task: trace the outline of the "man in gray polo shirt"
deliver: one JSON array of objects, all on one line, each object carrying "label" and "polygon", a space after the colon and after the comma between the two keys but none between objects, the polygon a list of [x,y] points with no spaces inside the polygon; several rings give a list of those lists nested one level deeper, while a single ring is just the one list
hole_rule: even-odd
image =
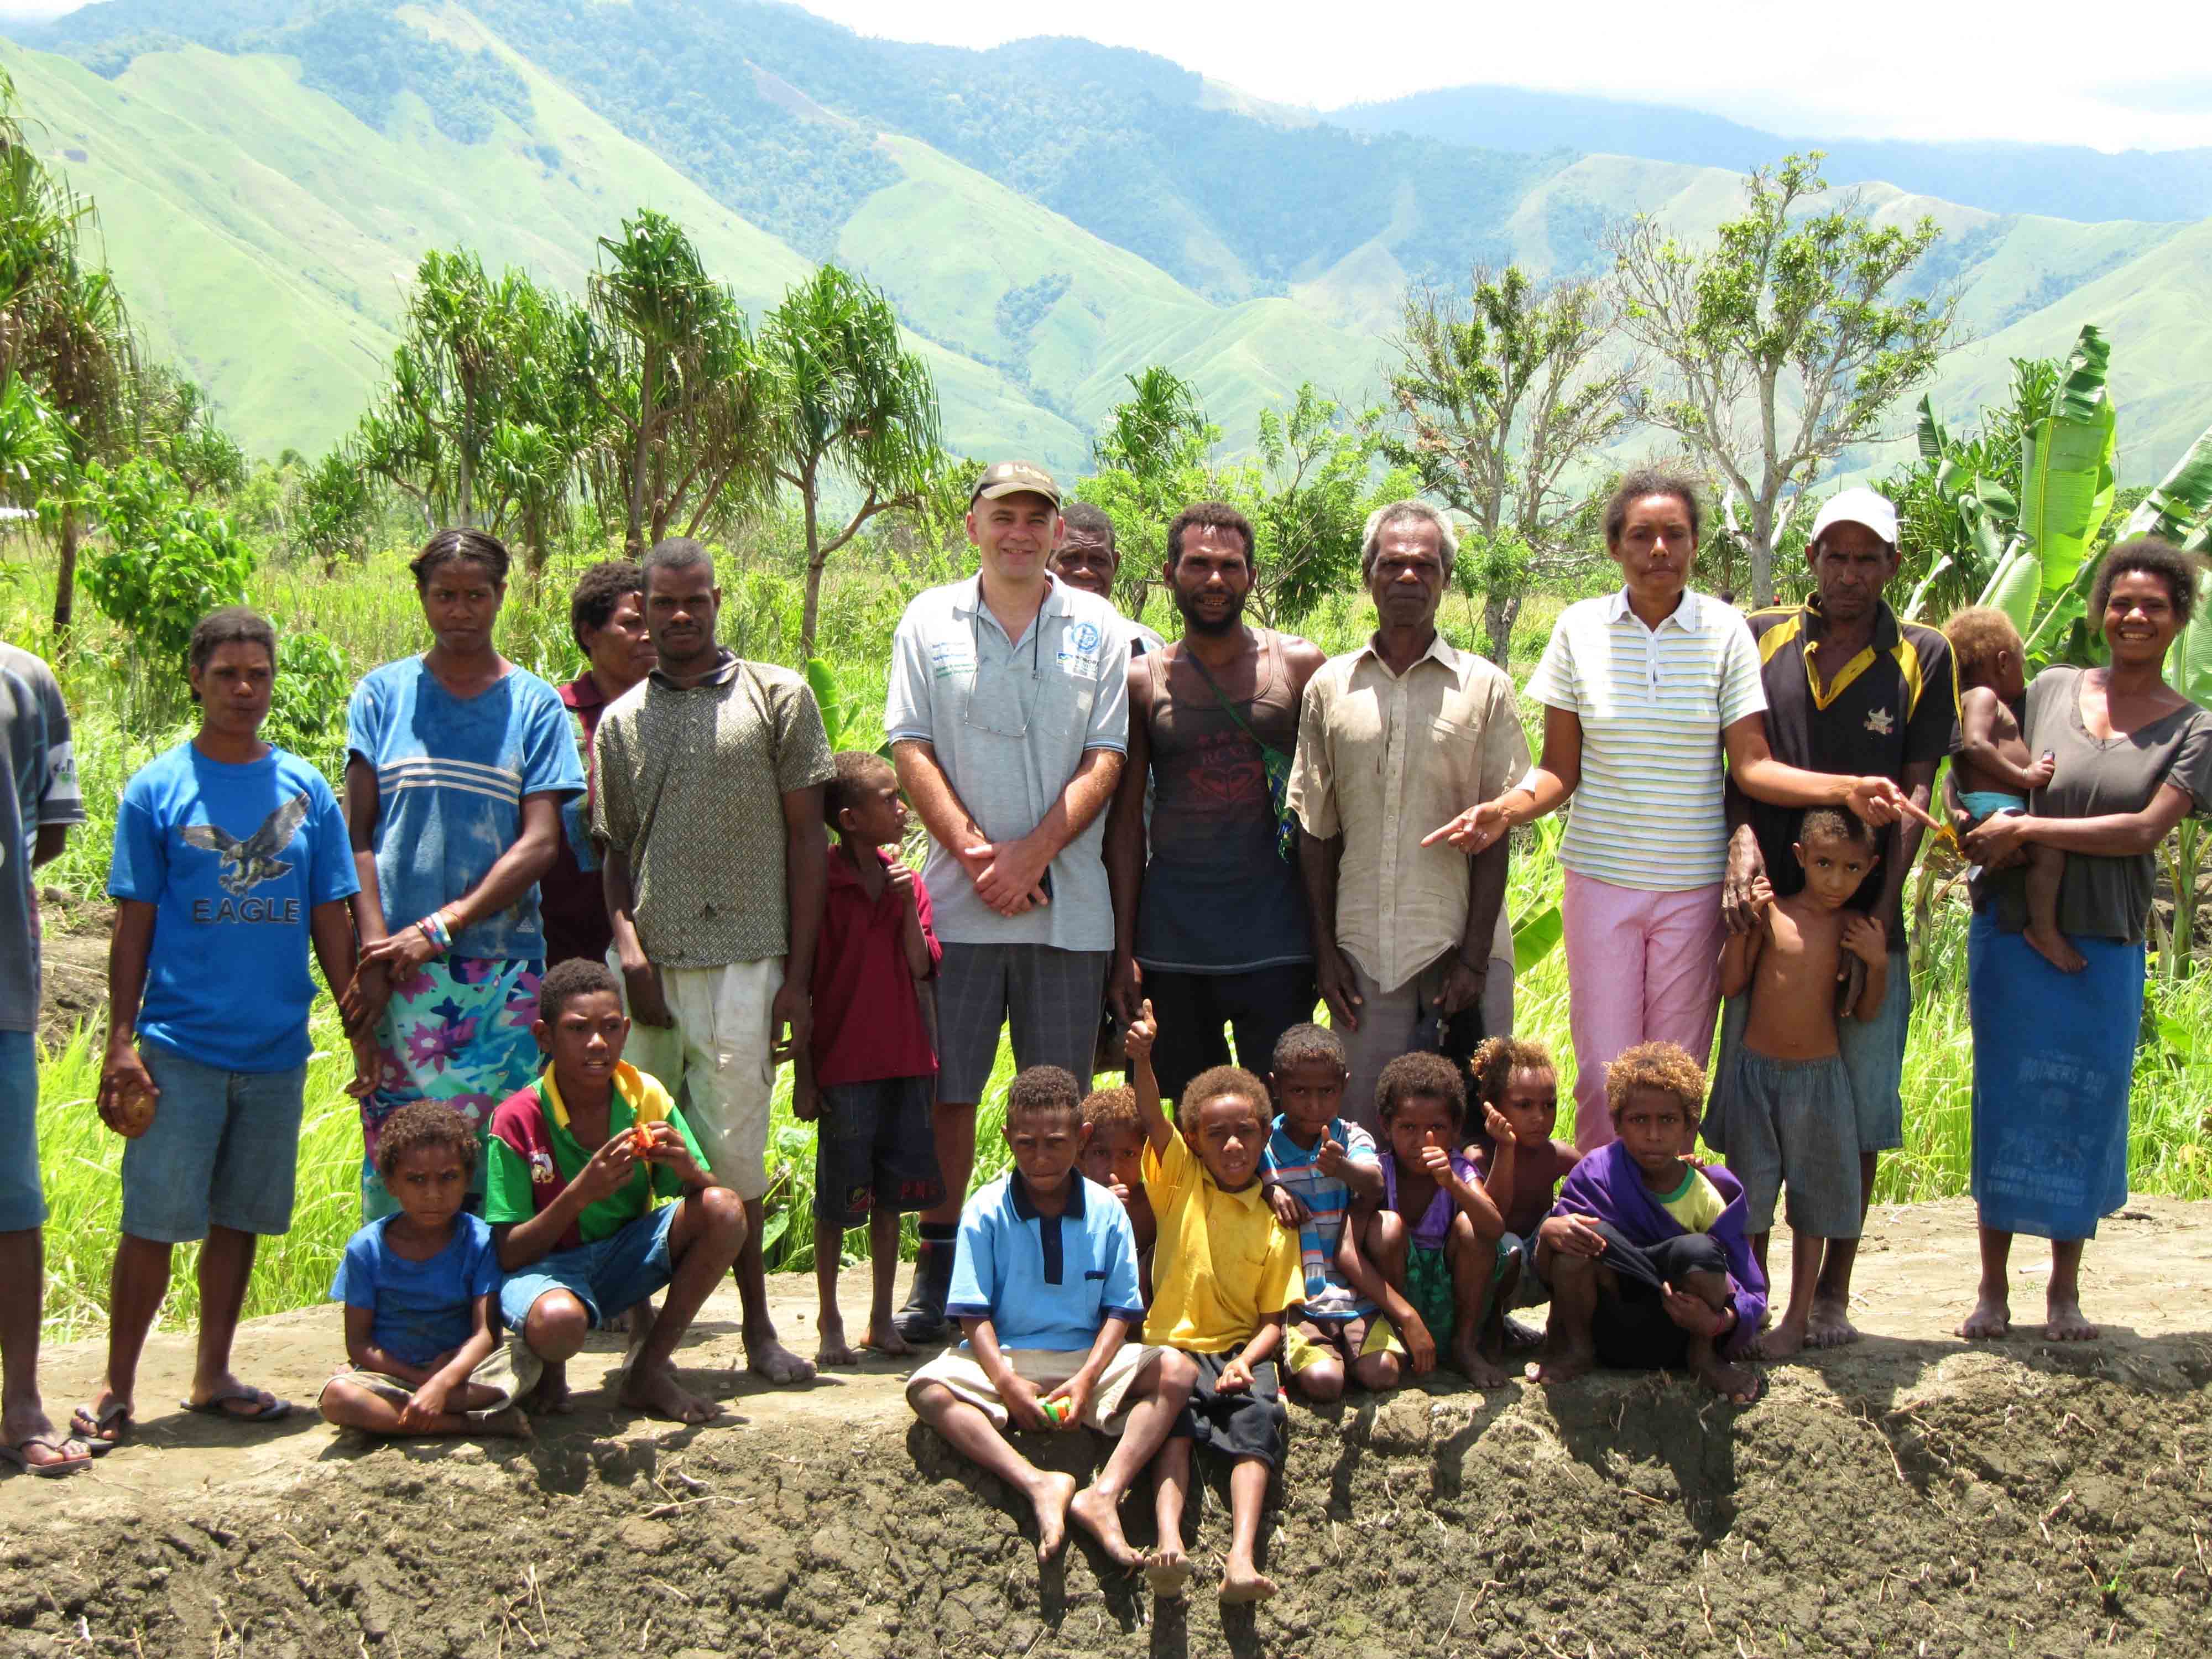
[{"label": "man in gray polo shirt", "polygon": [[1063,532],[1058,485],[1038,466],[1004,461],[984,471],[972,496],[966,528],[979,553],[978,575],[917,595],[896,629],[884,721],[902,788],[933,838],[925,872],[944,954],[939,981],[940,1060],[934,1125],[945,1201],[922,1215],[921,1254],[899,1329],[911,1341],[940,1336],[959,1218],[974,1158],[975,1107],[994,1066],[1000,1028],[1009,1024],[1017,1066],[1065,1066],[1087,1091],[1114,934],[1102,849],[1103,810],[1114,794],[1127,746],[1127,625],[1106,602],[1054,579],[1047,566]]}]

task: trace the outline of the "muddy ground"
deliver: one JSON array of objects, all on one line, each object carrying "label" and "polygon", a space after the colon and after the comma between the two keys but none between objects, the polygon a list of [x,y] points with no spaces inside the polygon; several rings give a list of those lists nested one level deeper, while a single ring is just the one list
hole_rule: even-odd
[{"label": "muddy ground", "polygon": [[[317,1659],[647,1653],[1036,1659],[1090,1655],[1652,1655],[2203,1653],[2212,1623],[2212,1206],[2147,1200],[2107,1226],[2090,1256],[2090,1309],[2111,1322],[2103,1344],[2062,1352],[2031,1336],[1972,1349],[1948,1335],[1972,1280],[1971,1211],[1956,1202],[1878,1212],[1863,1267],[1864,1343],[1771,1373],[1765,1399],[1739,1412],[1677,1379],[1601,1376],[1559,1391],[1435,1389],[1292,1413],[1291,1456],[1262,1554],[1285,1593],[1261,1608],[1224,1613],[1206,1589],[1226,1538],[1222,1489],[1207,1492],[1194,1536],[1202,1574],[1187,1606],[1159,1605],[1079,1546],[1041,1577],[1023,1514],[912,1422],[888,1363],[777,1395],[740,1382],[734,1305],[719,1297],[684,1356],[696,1382],[732,1405],[724,1424],[695,1431],[649,1423],[590,1393],[575,1417],[543,1419],[535,1443],[370,1447],[302,1413],[271,1430],[236,1429],[176,1411],[190,1358],[185,1338],[159,1335],[147,1358],[138,1439],[67,1483],[0,1480],[0,1654]],[[308,1309],[250,1326],[239,1345],[242,1369],[304,1403],[339,1355],[334,1311]],[[48,1400],[64,1408],[96,1383],[100,1351],[82,1342],[48,1351]],[[775,1283],[787,1336],[811,1347],[805,1282]],[[1073,1472],[1091,1468],[1095,1445],[1057,1436],[1036,1455]],[[579,1383],[595,1386],[614,1361],[611,1346],[579,1362]],[[1149,1537],[1149,1502],[1130,1503],[1132,1537]],[[2039,1303],[2039,1278],[2023,1275],[2021,1308]]]}]

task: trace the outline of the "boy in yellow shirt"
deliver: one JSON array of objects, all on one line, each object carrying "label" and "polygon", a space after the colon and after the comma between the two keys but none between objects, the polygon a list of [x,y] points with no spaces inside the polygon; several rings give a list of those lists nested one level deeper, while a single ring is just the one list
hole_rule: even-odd
[{"label": "boy in yellow shirt", "polygon": [[1186,1406],[1155,1461],[1158,1545],[1145,1564],[1147,1578],[1158,1595],[1179,1596],[1192,1572],[1181,1532],[1194,1441],[1231,1458],[1231,1540],[1218,1595],[1223,1604],[1251,1603],[1275,1595],[1277,1587],[1255,1564],[1258,1527],[1270,1477],[1284,1455],[1285,1419],[1276,1364],[1287,1310],[1303,1298],[1304,1279],[1298,1240],[1279,1225],[1262,1192],[1259,1163],[1271,1128],[1269,1098],[1263,1083],[1247,1071],[1221,1066],[1193,1079],[1178,1103],[1177,1116],[1190,1131],[1188,1139],[1165,1115],[1150,1058],[1157,1029],[1149,1001],[1124,1038],[1131,1079],[1147,1133],[1142,1167],[1146,1192],[1157,1222],[1152,1300],[1146,1322],[1145,1341],[1188,1353],[1198,1374]]}]

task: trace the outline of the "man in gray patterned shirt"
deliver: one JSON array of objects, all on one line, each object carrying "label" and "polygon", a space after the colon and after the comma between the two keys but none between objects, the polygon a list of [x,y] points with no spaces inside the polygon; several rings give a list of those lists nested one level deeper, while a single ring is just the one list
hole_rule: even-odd
[{"label": "man in gray patterned shirt", "polygon": [[716,641],[720,594],[708,550],[690,538],[667,538],[644,561],[646,617],[659,666],[605,710],[594,737],[593,837],[605,848],[605,878],[614,941],[611,952],[634,1024],[625,1058],[661,1081],[683,1107],[717,1179],[746,1200],[748,1234],[736,1267],[750,1369],[777,1384],[807,1380],[814,1368],[779,1343],[767,1304],[761,1237],[767,1182],[765,1158],[775,1067],[805,1047],[810,1020],[808,990],[827,873],[821,797],[834,769],[820,709],[804,678],[777,665],[744,661]]}]

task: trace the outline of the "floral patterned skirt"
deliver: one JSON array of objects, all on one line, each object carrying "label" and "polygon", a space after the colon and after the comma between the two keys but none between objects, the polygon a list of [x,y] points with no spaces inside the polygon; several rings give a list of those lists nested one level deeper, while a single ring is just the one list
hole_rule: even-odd
[{"label": "floral patterned skirt", "polygon": [[[374,1169],[378,1131],[392,1112],[416,1100],[439,1100],[465,1118],[481,1139],[501,1102],[536,1079],[543,1062],[532,1029],[537,1018],[543,961],[449,957],[425,964],[410,977],[395,983],[375,1030],[379,1065],[375,1087],[362,1101],[364,1219],[392,1212]],[[480,1158],[473,1187],[480,1191],[483,1168]]]}]

